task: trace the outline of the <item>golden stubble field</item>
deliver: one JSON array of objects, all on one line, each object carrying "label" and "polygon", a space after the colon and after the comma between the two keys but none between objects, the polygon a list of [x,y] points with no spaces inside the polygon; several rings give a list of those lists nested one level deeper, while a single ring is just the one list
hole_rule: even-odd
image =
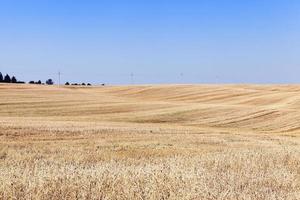
[{"label": "golden stubble field", "polygon": [[155,199],[296,199],[300,199],[300,85],[170,85],[86,87],[67,87],[0,84],[0,199]]}]

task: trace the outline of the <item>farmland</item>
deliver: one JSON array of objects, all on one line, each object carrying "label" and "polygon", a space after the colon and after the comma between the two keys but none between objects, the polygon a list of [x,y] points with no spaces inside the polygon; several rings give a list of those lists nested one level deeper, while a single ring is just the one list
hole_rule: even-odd
[{"label": "farmland", "polygon": [[300,199],[300,86],[296,85],[147,85],[91,87],[68,87],[0,84],[0,199],[154,199]]}]

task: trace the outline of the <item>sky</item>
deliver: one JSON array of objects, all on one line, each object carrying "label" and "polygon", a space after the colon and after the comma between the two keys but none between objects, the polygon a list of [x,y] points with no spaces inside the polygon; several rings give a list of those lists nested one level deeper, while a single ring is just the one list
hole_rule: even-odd
[{"label": "sky", "polygon": [[0,72],[16,75],[20,79],[26,81],[52,78],[57,83],[57,75],[60,70],[62,81],[115,84],[206,83],[300,83],[300,1],[295,0],[184,0],[27,0],[0,0]]}]

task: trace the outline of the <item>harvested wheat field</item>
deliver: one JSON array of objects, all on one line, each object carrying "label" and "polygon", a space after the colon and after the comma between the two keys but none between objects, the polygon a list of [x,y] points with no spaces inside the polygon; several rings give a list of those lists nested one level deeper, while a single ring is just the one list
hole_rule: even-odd
[{"label": "harvested wheat field", "polygon": [[300,86],[296,85],[181,85],[82,87],[67,87],[24,85],[10,85],[0,84],[0,91],[0,199],[146,199],[250,199],[300,199]]}]

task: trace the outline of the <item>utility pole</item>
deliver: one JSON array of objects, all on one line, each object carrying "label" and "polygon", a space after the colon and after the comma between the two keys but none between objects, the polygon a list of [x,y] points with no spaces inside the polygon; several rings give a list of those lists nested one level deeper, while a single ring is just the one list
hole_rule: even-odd
[{"label": "utility pole", "polygon": [[61,76],[61,72],[59,70],[58,75],[58,87],[60,87],[60,82]]},{"label": "utility pole", "polygon": [[183,82],[183,77],[184,75],[181,71],[180,76],[180,81],[182,85]]},{"label": "utility pole", "polygon": [[219,77],[220,76],[216,75],[216,84],[219,84]]},{"label": "utility pole", "polygon": [[131,84],[135,83],[134,82],[134,74],[132,73],[130,74],[131,80]]}]

